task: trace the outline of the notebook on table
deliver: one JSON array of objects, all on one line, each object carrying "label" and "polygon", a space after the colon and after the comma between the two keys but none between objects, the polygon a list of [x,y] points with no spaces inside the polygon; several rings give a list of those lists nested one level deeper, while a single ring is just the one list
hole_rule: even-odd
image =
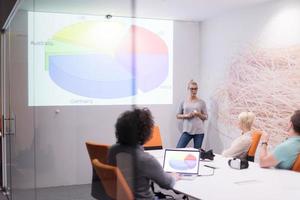
[{"label": "notebook on table", "polygon": [[195,177],[198,175],[199,167],[200,152],[196,149],[165,149],[164,155],[163,168],[165,172],[171,172],[178,173],[183,177]]}]

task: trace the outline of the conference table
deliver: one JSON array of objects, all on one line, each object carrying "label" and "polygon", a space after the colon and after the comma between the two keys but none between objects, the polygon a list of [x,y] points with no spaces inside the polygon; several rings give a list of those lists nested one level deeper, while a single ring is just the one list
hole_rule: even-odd
[{"label": "conference table", "polygon": [[[284,199],[289,200],[300,200],[300,173],[288,170],[281,170],[272,168],[268,169],[261,168],[257,163],[249,162],[249,168],[240,170],[231,168],[228,164],[229,158],[226,158],[220,155],[216,155],[214,161],[200,161],[199,170],[199,176],[189,180],[180,180],[175,183],[174,190],[197,199],[210,200],[257,200],[263,199],[264,200],[280,200]],[[164,155],[164,150],[151,150],[146,152],[148,152],[152,155],[162,164]],[[204,165],[216,167],[215,170]]]}]

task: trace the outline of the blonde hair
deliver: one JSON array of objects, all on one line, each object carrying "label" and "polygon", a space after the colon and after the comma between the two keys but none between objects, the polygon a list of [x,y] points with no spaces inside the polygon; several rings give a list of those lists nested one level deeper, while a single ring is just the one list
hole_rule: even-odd
[{"label": "blonde hair", "polygon": [[190,85],[194,85],[198,86],[197,82],[195,82],[192,78],[188,83],[188,90],[190,87]]},{"label": "blonde hair", "polygon": [[255,114],[252,112],[241,112],[238,117],[239,120],[242,126],[244,126],[246,128],[251,129],[253,123],[255,118]]}]

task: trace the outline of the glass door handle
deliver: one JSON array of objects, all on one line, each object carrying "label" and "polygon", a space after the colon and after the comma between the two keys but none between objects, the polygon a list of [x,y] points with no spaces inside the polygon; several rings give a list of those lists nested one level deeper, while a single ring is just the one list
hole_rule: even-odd
[{"label": "glass door handle", "polygon": [[11,117],[9,118],[4,118],[4,135],[15,135],[16,131],[16,122],[15,117]]}]

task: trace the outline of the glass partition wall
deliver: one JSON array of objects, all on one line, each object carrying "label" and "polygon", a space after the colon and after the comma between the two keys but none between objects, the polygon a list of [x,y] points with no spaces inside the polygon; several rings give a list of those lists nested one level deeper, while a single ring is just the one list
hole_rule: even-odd
[{"label": "glass partition wall", "polygon": [[[115,143],[114,130],[114,124],[119,114],[125,110],[130,109],[136,100],[135,68],[134,39],[135,27],[128,29],[129,24],[133,23],[134,9],[134,0],[110,1],[94,0],[90,1],[80,0],[71,1],[23,0],[18,7],[9,25],[1,36],[2,53],[1,58],[1,96],[3,120],[3,132],[2,142],[4,166],[2,187],[6,190],[7,198],[13,200],[94,199],[91,195],[92,167],[85,145],[85,141],[93,141],[104,144],[111,144]],[[122,69],[118,64],[120,62],[124,64]],[[113,13],[119,13],[118,17]]]},{"label": "glass partition wall", "polygon": [[[6,170],[4,170],[3,178],[3,185],[7,192],[9,199],[35,199],[36,195],[35,191],[36,185],[36,168],[35,135],[35,112],[34,108],[28,106],[27,95],[28,90],[27,85],[28,78],[27,77],[28,62],[27,51],[28,53],[27,42],[28,29],[27,22],[27,11],[23,10],[19,7],[6,30],[3,36],[4,38],[5,61],[3,68],[4,94],[3,92],[4,104],[3,114],[4,122],[4,135],[3,133],[4,144],[6,151]],[[33,2],[28,0],[27,5],[33,7]]]}]

